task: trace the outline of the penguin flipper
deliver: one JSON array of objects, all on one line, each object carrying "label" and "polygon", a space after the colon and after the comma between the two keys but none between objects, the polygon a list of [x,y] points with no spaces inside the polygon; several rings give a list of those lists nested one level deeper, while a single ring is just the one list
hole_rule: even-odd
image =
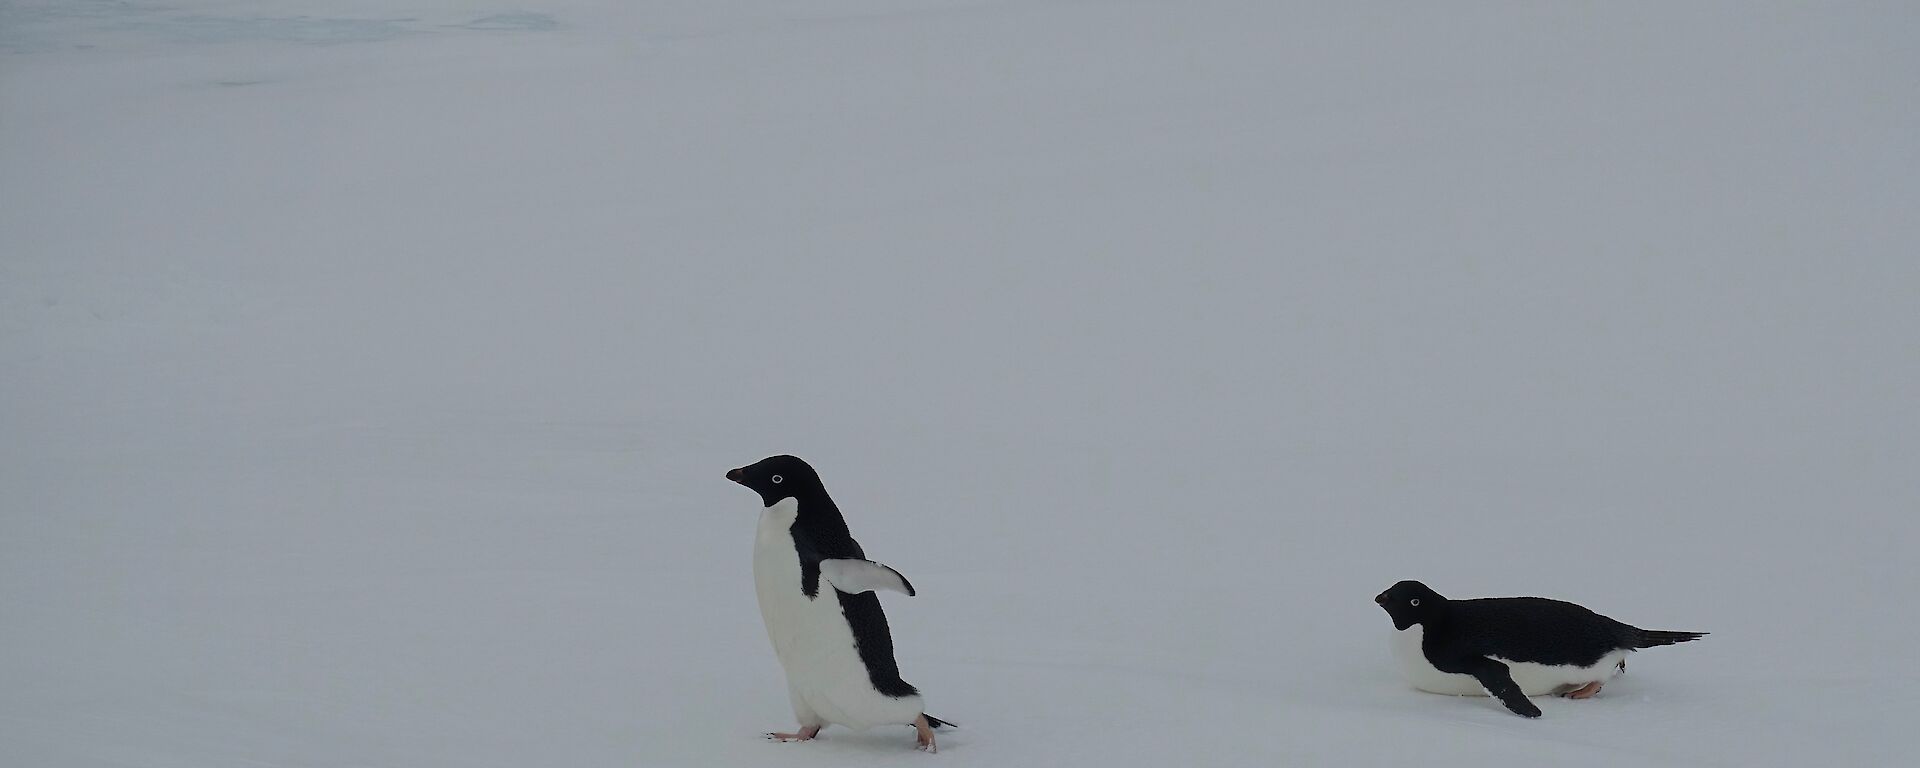
[{"label": "penguin flipper", "polygon": [[848,594],[856,594],[879,590],[890,590],[912,596],[916,594],[910,583],[897,571],[885,565],[864,559],[839,558],[821,560],[819,564],[820,574],[838,590]]},{"label": "penguin flipper", "polygon": [[1482,657],[1479,663],[1475,664],[1470,674],[1478,680],[1491,696],[1497,699],[1515,714],[1530,718],[1539,718],[1542,714],[1541,710],[1525,696],[1521,689],[1513,679],[1507,666],[1501,662],[1488,658]]}]

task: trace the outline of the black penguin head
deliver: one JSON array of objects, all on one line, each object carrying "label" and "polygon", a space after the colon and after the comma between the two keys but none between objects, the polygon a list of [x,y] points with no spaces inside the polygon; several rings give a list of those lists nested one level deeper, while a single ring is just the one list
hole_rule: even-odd
[{"label": "black penguin head", "polygon": [[815,470],[804,461],[791,455],[780,455],[767,458],[747,466],[731,470],[726,473],[726,478],[754,490],[761,496],[764,506],[770,506],[788,497],[804,497],[821,489],[821,483]]},{"label": "black penguin head", "polygon": [[1397,630],[1405,630],[1416,624],[1422,624],[1439,615],[1447,602],[1445,598],[1418,581],[1406,580],[1397,583],[1376,597],[1376,603],[1388,612]]}]

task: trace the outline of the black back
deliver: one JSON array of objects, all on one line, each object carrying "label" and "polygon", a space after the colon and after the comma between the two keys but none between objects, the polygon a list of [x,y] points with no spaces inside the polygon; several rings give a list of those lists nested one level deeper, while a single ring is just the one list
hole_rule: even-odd
[{"label": "black back", "polygon": [[1548,665],[1592,666],[1608,653],[1634,647],[1630,638],[1632,627],[1573,603],[1537,597],[1512,597],[1448,601],[1449,615],[1437,626],[1425,626],[1425,646],[1442,639],[1459,652]]},{"label": "black back", "polygon": [[[782,454],[726,473],[728,478],[759,492],[766,507],[790,497],[796,499],[799,513],[790,529],[802,569],[802,591],[811,599],[819,599],[820,560],[845,558],[866,559],[862,548],[852,535],[842,515],[812,467],[797,457]],[[876,691],[897,698],[916,694],[917,689],[900,678],[889,629],[879,598],[873,591],[852,595],[828,588],[838,600],[855,640],[857,650]]]}]

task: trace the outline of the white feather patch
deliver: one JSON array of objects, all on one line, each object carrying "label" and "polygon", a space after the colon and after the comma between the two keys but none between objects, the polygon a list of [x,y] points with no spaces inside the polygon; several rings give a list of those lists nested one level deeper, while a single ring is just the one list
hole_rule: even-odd
[{"label": "white feather patch", "polygon": [[827,559],[820,562],[820,574],[840,591],[850,594],[858,594],[870,591],[889,590],[912,596],[916,593],[900,573],[885,565],[863,559]]},{"label": "white feather patch", "polygon": [[[1604,683],[1618,674],[1618,665],[1631,652],[1623,649],[1607,654],[1592,666],[1548,665],[1491,657],[1507,665],[1512,678],[1526,696],[1549,695],[1597,681]],[[1477,679],[1469,675],[1443,672],[1435,668],[1426,658],[1421,646],[1423,627],[1415,625],[1406,630],[1395,632],[1392,638],[1393,653],[1406,680],[1416,689],[1436,693],[1465,696],[1484,696],[1488,695]]]}]

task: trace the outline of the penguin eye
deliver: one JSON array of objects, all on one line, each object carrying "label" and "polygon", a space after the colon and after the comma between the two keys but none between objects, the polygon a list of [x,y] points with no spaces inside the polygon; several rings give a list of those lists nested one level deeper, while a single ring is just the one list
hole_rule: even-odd
[{"label": "penguin eye", "polygon": [[1409,601],[1410,606],[1417,607],[1420,605],[1420,601],[1418,598],[1414,598]]},{"label": "penguin eye", "polygon": [[779,484],[783,482],[783,478],[780,474],[776,474],[771,476],[770,481],[775,484]]}]

